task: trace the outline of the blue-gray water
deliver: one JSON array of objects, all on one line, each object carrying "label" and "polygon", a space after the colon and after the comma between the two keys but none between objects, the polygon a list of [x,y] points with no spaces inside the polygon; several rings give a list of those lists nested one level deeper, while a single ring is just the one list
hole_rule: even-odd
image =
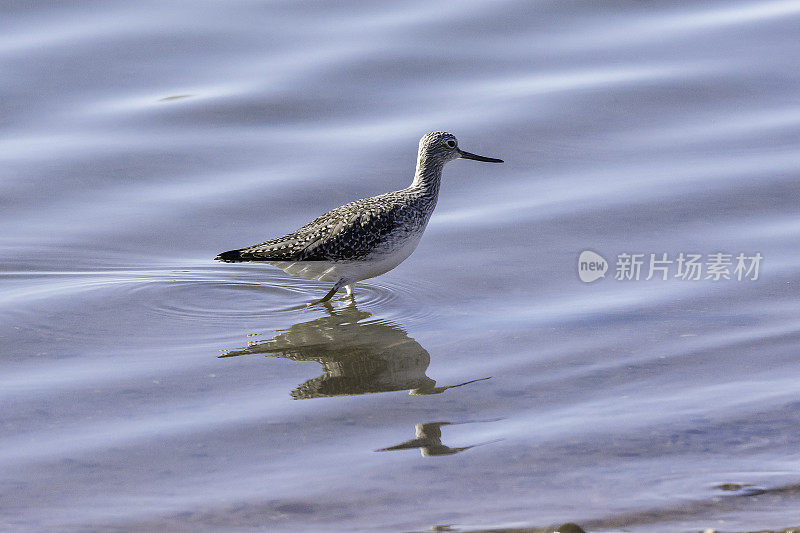
[{"label": "blue-gray water", "polygon": [[[664,2],[241,2],[2,2],[0,13],[0,529],[12,531],[420,531],[447,525],[458,531],[547,527],[570,521],[595,531],[669,531],[774,529],[800,525],[800,307],[798,280],[800,221],[800,1]],[[503,166],[458,160],[447,165],[437,211],[416,253],[396,270],[358,286],[355,305],[290,309],[326,293],[328,285],[291,278],[271,267],[214,263],[215,253],[278,236],[347,201],[407,186],[411,179],[418,138],[429,130],[451,130],[465,150],[505,159]],[[619,253],[667,254],[672,261],[682,253],[763,255],[758,280],[683,280],[643,280],[614,280]],[[612,263],[604,279],[581,283],[576,260],[587,249]]]}]

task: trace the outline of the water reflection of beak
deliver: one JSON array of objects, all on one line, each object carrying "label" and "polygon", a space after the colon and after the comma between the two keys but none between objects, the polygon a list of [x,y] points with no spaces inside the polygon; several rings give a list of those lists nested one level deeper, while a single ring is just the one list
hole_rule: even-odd
[{"label": "water reflection of beak", "polygon": [[432,381],[431,386],[425,387],[420,387],[410,390],[409,393],[411,395],[429,395],[438,394],[443,392],[448,389],[458,387],[479,381],[491,379],[491,375],[490,377],[481,378],[469,381],[455,385],[435,387],[435,381],[431,380]]}]

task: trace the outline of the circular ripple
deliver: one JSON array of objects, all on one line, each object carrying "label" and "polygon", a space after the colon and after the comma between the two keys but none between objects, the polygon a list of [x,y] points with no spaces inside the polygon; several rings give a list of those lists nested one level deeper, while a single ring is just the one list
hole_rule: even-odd
[{"label": "circular ripple", "polygon": [[[325,295],[330,284],[289,276],[279,270],[254,267],[239,267],[232,269],[195,269],[191,271],[170,273],[170,279],[155,280],[134,288],[134,292],[145,291],[151,294],[144,300],[152,306],[152,312],[187,318],[241,318],[305,311],[305,304]],[[435,284],[416,281],[412,283],[386,278],[375,278],[357,284],[355,291],[355,306],[375,315],[402,323],[431,319],[441,313],[442,302],[447,298]],[[335,307],[350,300],[342,290],[332,302]]]},{"label": "circular ripple", "polygon": [[160,279],[154,279],[131,288],[132,296],[141,300],[149,311],[156,314],[173,317],[207,319],[235,319],[279,313],[286,309],[286,302],[292,302],[302,297],[304,290],[299,284],[283,283],[273,274],[262,270],[256,271],[223,272],[208,269],[174,272]]},{"label": "circular ripple", "polygon": [[[215,342],[232,331],[276,329],[311,320],[329,311],[320,305],[305,307],[306,303],[322,296],[329,290],[329,284],[289,276],[277,269],[237,265],[232,268],[193,266],[188,269],[135,269],[55,273],[21,281],[19,301],[14,307],[15,320],[24,319],[31,327],[31,335],[56,337],[68,344],[92,344],[92,339],[118,337],[127,339],[126,344],[141,344],[145,338],[158,342],[190,337],[195,341]],[[406,329],[421,321],[432,322],[449,309],[441,303],[447,301],[447,295],[434,284],[416,280],[412,283],[399,278],[389,276],[369,280],[356,285],[355,304],[358,309],[371,314],[370,320],[388,321]],[[353,304],[343,291],[331,302],[334,309]]]},{"label": "circular ripple", "polygon": [[[199,319],[227,320],[278,315],[290,320],[290,314],[307,310],[305,304],[323,296],[329,289],[330,284],[289,276],[277,269],[254,266],[237,265],[231,268],[195,267],[188,269],[136,269],[81,273],[65,285],[64,296],[76,297],[90,301],[101,300],[109,304],[122,300],[128,311],[141,313],[146,316],[178,318],[186,320]],[[359,309],[402,324],[431,319],[442,313],[442,302],[446,302],[447,296],[435,284],[417,280],[410,282],[390,277],[380,277],[358,283],[355,290],[355,304]],[[332,302],[335,308],[350,300],[342,290]],[[55,297],[59,290],[54,290],[48,296]]]},{"label": "circular ripple", "polygon": [[442,302],[446,302],[446,295],[435,284],[417,281],[411,283],[391,278],[375,278],[361,283],[356,286],[356,302],[359,307],[376,315],[404,324],[434,319],[443,313]]}]

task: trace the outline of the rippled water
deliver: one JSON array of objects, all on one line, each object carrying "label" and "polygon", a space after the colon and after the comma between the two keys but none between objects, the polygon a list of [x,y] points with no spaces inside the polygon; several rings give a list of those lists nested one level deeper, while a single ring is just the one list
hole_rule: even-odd
[{"label": "rippled water", "polygon": [[[571,521],[590,531],[670,531],[775,529],[800,525],[798,252],[800,181],[800,2],[421,2],[308,4],[230,1],[0,3],[0,343],[0,528],[12,531],[154,531],[158,530],[421,531],[444,525],[458,531],[552,527]],[[408,185],[419,137],[429,130],[451,130],[466,150],[505,159],[504,166],[458,161],[448,164],[436,213],[416,253],[393,272],[358,285],[355,301],[302,309],[330,288],[265,266],[214,264],[215,253],[277,236],[342,203]],[[682,253],[762,255],[758,279],[700,280],[662,279],[615,280],[616,261],[623,253],[666,254],[673,261]],[[610,263],[605,279],[583,284],[577,274],[578,255],[589,249]]]}]

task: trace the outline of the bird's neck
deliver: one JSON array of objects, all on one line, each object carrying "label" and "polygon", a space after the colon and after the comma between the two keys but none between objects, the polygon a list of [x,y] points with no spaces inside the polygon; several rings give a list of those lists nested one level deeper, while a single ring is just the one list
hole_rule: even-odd
[{"label": "bird's neck", "polygon": [[422,153],[418,159],[414,179],[410,188],[420,190],[423,194],[435,197],[438,195],[444,161],[428,160]]}]

